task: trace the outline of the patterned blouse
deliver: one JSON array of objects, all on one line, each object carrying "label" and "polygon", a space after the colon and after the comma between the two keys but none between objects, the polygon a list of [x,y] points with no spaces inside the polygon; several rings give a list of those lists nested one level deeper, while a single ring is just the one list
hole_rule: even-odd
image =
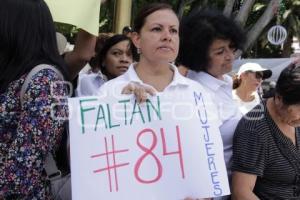
[{"label": "patterned blouse", "polygon": [[63,127],[64,121],[60,118],[56,117],[65,114],[64,106],[58,104],[65,102],[67,93],[66,87],[58,81],[60,80],[59,76],[51,69],[43,69],[33,76],[29,83],[23,98],[23,105],[21,105],[20,98],[20,91],[27,74],[24,74],[21,78],[10,83],[5,93],[0,94],[0,198],[9,199],[31,199],[52,199],[50,194],[49,183],[46,179],[46,175],[43,168],[48,153],[55,150],[60,142],[63,131]]}]

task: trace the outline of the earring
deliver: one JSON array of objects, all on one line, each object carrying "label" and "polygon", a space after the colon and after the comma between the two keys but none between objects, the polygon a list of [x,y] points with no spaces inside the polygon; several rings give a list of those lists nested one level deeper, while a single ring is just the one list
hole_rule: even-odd
[{"label": "earring", "polygon": [[141,54],[141,49],[139,48],[137,48],[137,54]]}]

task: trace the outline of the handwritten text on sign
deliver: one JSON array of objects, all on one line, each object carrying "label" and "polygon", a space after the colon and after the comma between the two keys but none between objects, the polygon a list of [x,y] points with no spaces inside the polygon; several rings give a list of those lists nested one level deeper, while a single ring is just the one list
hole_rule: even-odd
[{"label": "handwritten text on sign", "polygon": [[190,104],[176,104],[176,100],[161,96],[154,97],[143,104],[137,104],[134,99],[126,97],[122,99],[89,97],[69,99],[71,114],[70,124],[71,150],[72,186],[73,199],[129,199],[133,200],[144,199],[148,200],[171,199],[182,199],[187,196],[204,197],[222,196],[229,193],[227,178],[222,151],[222,144],[218,128],[214,123],[214,119],[210,117],[207,110],[208,106],[203,99],[202,95],[195,92],[190,98]]}]

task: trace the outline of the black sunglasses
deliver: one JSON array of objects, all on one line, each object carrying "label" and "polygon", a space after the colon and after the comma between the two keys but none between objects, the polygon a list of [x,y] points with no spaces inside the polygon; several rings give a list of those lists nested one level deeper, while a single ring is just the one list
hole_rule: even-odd
[{"label": "black sunglasses", "polygon": [[258,79],[263,79],[263,72],[252,71],[250,70],[246,72],[256,73],[255,74],[255,78]]}]

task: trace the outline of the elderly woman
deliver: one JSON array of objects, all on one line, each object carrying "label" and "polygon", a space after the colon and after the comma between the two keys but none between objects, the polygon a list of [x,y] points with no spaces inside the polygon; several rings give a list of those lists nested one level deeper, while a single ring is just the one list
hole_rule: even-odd
[{"label": "elderly woman", "polygon": [[238,125],[234,135],[233,152],[233,197],[238,200],[257,199],[300,199],[300,126],[300,67],[292,64],[282,71],[277,82],[275,96],[264,101],[263,104],[264,109],[259,112],[255,110],[250,111],[247,115],[242,118]]},{"label": "elderly woman", "polygon": [[[180,31],[180,47],[178,59],[178,62],[187,68],[186,76],[189,78],[198,82],[211,94],[213,102],[218,108],[218,112],[221,123],[220,127],[219,127],[224,147],[224,154],[229,180],[230,181],[231,174],[232,150],[232,141],[235,128],[242,115],[232,97],[232,78],[226,74],[232,70],[232,65],[235,57],[234,55],[237,49],[241,49],[244,41],[244,34],[240,27],[234,23],[234,21],[226,17],[220,12],[207,10],[193,13],[182,20]],[[222,197],[225,199],[228,197]]]}]

